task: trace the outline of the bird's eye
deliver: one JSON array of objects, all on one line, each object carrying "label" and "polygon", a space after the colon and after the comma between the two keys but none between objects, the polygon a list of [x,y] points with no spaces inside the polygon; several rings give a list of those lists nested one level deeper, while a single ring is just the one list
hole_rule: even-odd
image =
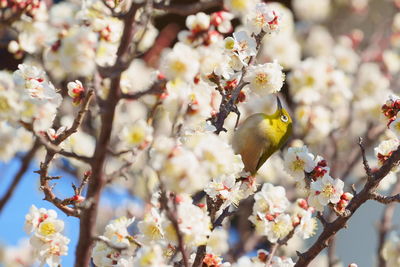
[{"label": "bird's eye", "polygon": [[286,115],[282,115],[281,118],[281,119],[283,122],[287,122],[288,121],[288,117]]}]

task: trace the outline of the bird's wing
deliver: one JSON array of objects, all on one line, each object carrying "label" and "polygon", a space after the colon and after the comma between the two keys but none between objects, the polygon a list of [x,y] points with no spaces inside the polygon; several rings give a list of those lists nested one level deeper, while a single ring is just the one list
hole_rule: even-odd
[{"label": "bird's wing", "polygon": [[251,172],[249,173],[254,174],[257,172],[258,168],[258,163],[264,152],[265,147],[261,145],[256,141],[254,137],[252,138],[248,138],[245,143],[245,147],[243,147],[241,154],[243,162],[245,166],[245,170]]},{"label": "bird's wing", "polygon": [[260,121],[263,117],[259,115],[253,115],[251,120],[246,120],[242,126],[236,131],[233,140],[233,147],[236,153],[241,155],[243,162],[245,166],[245,170],[251,172],[249,173],[255,174],[259,167],[258,165],[260,160],[264,153],[267,146],[265,138],[260,137],[257,133],[258,129],[258,125]]},{"label": "bird's wing", "polygon": [[[263,152],[259,159],[259,160],[256,167],[256,171],[258,171],[258,170],[266,161],[271,155],[272,153],[271,154],[272,149],[268,149],[270,150],[263,150]],[[263,147],[266,148],[266,147],[267,146]]]}]

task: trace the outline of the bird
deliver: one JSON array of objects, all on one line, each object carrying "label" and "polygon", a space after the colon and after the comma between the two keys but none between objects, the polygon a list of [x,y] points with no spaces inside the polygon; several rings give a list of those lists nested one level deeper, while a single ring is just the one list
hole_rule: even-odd
[{"label": "bird", "polygon": [[249,172],[253,175],[255,175],[259,169],[273,153],[280,149],[286,142],[292,134],[292,120],[287,110],[283,108],[279,98],[277,95],[277,109],[274,114],[269,115],[262,113],[256,113],[248,117],[244,122],[240,124],[238,128],[233,134],[232,145],[235,153],[241,155],[245,171]]}]

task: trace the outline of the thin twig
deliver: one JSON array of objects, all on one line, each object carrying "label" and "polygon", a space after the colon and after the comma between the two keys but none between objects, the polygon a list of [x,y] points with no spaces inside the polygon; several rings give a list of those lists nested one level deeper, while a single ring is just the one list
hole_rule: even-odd
[{"label": "thin twig", "polygon": [[361,151],[362,158],[363,160],[363,164],[364,168],[369,180],[373,178],[372,172],[367,160],[366,157],[365,149],[363,145],[363,140],[360,136],[359,138],[359,142],[358,143],[360,147]]},{"label": "thin twig", "polygon": [[230,216],[236,213],[232,211],[231,213],[229,210],[230,206],[229,206],[225,208],[222,212],[220,216],[214,221],[212,226],[212,230],[216,228],[217,227],[222,226],[222,223],[225,218]]},{"label": "thin twig", "polygon": [[[218,224],[222,223],[223,219],[224,217],[225,219],[225,214],[219,221],[218,219],[220,218],[216,218],[216,214],[220,208],[223,203],[223,199],[217,199],[215,202],[210,196],[206,195],[207,208],[211,220],[212,221],[214,226],[214,222],[218,221]],[[197,248],[196,255],[194,262],[192,267],[200,267],[202,266],[206,251],[206,245],[202,245]],[[228,212],[228,211],[229,210],[225,211]]]},{"label": "thin twig", "polygon": [[81,195],[82,193],[83,188],[84,188],[88,181],[91,175],[91,173],[90,172],[86,172],[84,175],[84,179],[83,177],[81,184],[77,188],[73,183],[72,185],[75,195]]},{"label": "thin twig", "polygon": [[115,178],[118,177],[125,175],[126,170],[134,164],[134,161],[126,161],[123,165],[118,168],[118,169],[111,173],[106,176],[106,182],[107,184],[112,183]]},{"label": "thin twig", "polygon": [[276,252],[279,246],[279,244],[277,243],[273,243],[269,253],[266,261],[265,266],[269,266],[272,260],[272,259]]},{"label": "thin twig", "polygon": [[178,242],[178,248],[181,253],[184,267],[190,267],[187,253],[185,249],[184,238],[182,231],[180,229],[178,219],[178,214],[177,207],[175,199],[172,200],[174,208],[174,210],[171,210],[169,203],[170,202],[166,194],[165,190],[162,189],[160,198],[160,202],[162,206],[162,209],[164,209],[166,213],[167,218],[170,220],[175,230],[177,236]]},{"label": "thin twig", "polygon": [[140,98],[145,95],[152,95],[160,94],[163,92],[164,92],[165,85],[165,81],[163,80],[155,83],[148,89],[146,90],[133,93],[123,93],[121,94],[121,98],[129,100],[136,100]]},{"label": "thin twig", "polygon": [[94,94],[94,90],[90,88],[87,92],[85,97],[83,101],[82,100],[81,108],[75,118],[71,127],[62,133],[55,139],[54,144],[58,145],[60,144],[70,136],[76,132],[82,123],[85,115],[88,112],[90,103],[92,99]]},{"label": "thin twig", "polygon": [[372,192],[370,195],[370,198],[379,202],[383,204],[388,204],[396,202],[399,202],[400,204],[400,194],[398,194],[390,196],[385,196],[380,194],[376,192]]},{"label": "thin twig", "polygon": [[295,230],[298,225],[296,225],[284,238],[279,240],[275,243],[272,246],[268,255],[265,266],[266,265],[267,267],[271,263],[272,259],[276,252],[278,248],[284,245],[287,245],[288,241],[292,238],[295,232]]},{"label": "thin twig", "polygon": [[56,145],[52,143],[51,143],[42,136],[33,131],[32,133],[36,136],[37,140],[39,140],[42,145],[44,146],[47,151],[50,151],[55,154],[59,154],[63,156],[68,158],[72,158],[86,163],[90,163],[91,159],[90,157],[85,156],[77,154],[74,152],[67,151]]},{"label": "thin twig", "polygon": [[[243,67],[241,71],[241,77],[237,85],[229,96],[224,95],[220,104],[219,110],[216,116],[209,119],[216,128],[215,133],[218,134],[223,131],[227,131],[224,127],[224,123],[229,114],[233,112],[237,111],[236,102],[242,90],[249,83],[244,81],[244,78],[246,74],[248,66],[252,65],[260,52],[261,42],[264,36],[265,36],[265,32],[262,31],[259,35],[255,36],[254,37],[256,41],[256,50],[258,51],[256,55],[251,57],[248,62],[248,65]],[[235,113],[240,117],[240,113]],[[217,91],[220,88],[217,86]]]},{"label": "thin twig", "polygon": [[[53,186],[49,185],[49,181],[53,179],[48,175],[49,166],[51,162],[59,151],[51,149],[50,147],[45,146],[46,150],[46,154],[45,159],[40,165],[40,170],[36,171],[40,176],[40,188],[43,192],[45,196],[44,199],[52,203],[62,211],[69,216],[79,217],[80,213],[80,210],[72,207],[68,207],[64,200],[59,199],[53,192]],[[61,134],[53,141],[52,146],[57,146],[59,145],[70,136],[77,131],[83,120],[84,116],[88,110],[89,105],[93,95],[93,90],[89,89],[81,105],[81,108],[78,113],[73,122],[72,126]]]}]

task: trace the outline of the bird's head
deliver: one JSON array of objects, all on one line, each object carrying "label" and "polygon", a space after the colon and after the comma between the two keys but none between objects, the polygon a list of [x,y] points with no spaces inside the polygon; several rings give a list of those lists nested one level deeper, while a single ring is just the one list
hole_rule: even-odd
[{"label": "bird's head", "polygon": [[292,120],[288,112],[285,108],[282,107],[282,104],[278,96],[277,97],[277,109],[273,116],[276,121],[276,125],[279,129],[281,131],[285,133],[287,133],[288,136],[290,136],[292,132]]}]

